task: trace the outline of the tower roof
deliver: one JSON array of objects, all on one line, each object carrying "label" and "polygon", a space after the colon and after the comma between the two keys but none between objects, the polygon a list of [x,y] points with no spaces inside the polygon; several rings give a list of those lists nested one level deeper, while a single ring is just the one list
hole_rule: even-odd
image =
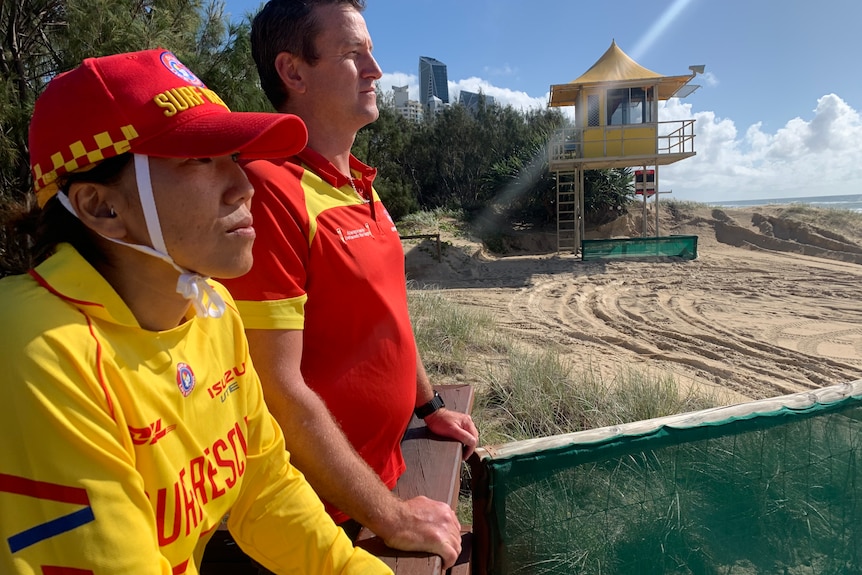
[{"label": "tower roof", "polygon": [[606,51],[586,72],[576,79],[566,84],[552,85],[549,105],[553,107],[575,105],[578,95],[584,88],[600,86],[615,85],[621,87],[641,87],[656,86],[658,99],[665,100],[674,96],[680,88],[694,78],[694,74],[679,76],[663,76],[638,64],[613,42]]}]

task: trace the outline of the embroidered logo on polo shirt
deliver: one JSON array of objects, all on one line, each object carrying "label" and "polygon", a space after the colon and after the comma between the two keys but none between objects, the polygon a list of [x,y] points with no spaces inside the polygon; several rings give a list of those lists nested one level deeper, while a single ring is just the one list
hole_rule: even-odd
[{"label": "embroidered logo on polo shirt", "polygon": [[177,384],[183,396],[188,397],[195,385],[195,376],[190,366],[182,362],[177,364],[177,374],[176,378]]},{"label": "embroidered logo on polo shirt", "polygon": [[343,243],[350,241],[367,237],[373,237],[369,224],[365,223],[364,227],[351,230],[343,230],[341,227],[335,229],[340,239]]}]

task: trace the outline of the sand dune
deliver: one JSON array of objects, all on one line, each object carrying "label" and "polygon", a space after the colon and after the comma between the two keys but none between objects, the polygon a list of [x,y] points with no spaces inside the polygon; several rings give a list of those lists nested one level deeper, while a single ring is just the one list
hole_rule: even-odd
[{"label": "sand dune", "polygon": [[[444,261],[438,263],[427,243],[406,241],[408,278],[423,286],[433,286],[451,301],[492,311],[500,330],[516,335],[519,341],[538,350],[554,348],[576,364],[589,364],[609,377],[627,367],[673,374],[679,382],[718,389],[727,403],[775,396],[862,378],[862,235],[857,230],[828,230],[809,222],[786,218],[780,207],[725,210],[696,205],[671,211],[663,206],[660,233],[698,235],[698,258],[689,261],[661,260],[582,262],[572,254],[547,253],[554,244],[553,234],[513,233],[508,240],[514,255],[493,256],[475,242],[445,235]],[[642,221],[634,214],[588,233],[588,237],[631,237],[640,235]]]}]

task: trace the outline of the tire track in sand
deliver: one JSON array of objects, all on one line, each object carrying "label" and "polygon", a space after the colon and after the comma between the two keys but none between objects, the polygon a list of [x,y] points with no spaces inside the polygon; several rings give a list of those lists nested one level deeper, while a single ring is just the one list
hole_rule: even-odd
[{"label": "tire track in sand", "polygon": [[[630,364],[672,372],[679,379],[725,388],[753,399],[790,393],[857,379],[862,375],[862,266],[793,255],[749,252],[745,250],[717,250],[688,262],[608,262],[601,265],[573,262],[568,272],[535,273],[525,287],[442,290],[445,297],[464,305],[481,307],[491,312],[499,328],[515,336],[519,342],[540,349],[556,348],[573,362],[596,364],[609,371]],[[501,267],[493,268],[499,279],[506,279]]]}]

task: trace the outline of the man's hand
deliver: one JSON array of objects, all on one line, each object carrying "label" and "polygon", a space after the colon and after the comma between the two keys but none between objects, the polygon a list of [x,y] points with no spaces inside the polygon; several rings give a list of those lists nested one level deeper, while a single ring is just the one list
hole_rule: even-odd
[{"label": "man's hand", "polygon": [[461,526],[454,511],[445,503],[433,500],[424,496],[418,496],[412,499],[399,501],[396,513],[386,527],[380,526],[380,532],[375,532],[390,547],[406,551],[422,551],[435,554],[441,557],[444,570],[454,565],[461,552]]},{"label": "man's hand", "polygon": [[478,431],[470,415],[450,410],[444,407],[426,417],[424,421],[429,430],[439,436],[451,439],[460,442],[464,447],[462,457],[466,460],[474,451],[478,443]]}]

